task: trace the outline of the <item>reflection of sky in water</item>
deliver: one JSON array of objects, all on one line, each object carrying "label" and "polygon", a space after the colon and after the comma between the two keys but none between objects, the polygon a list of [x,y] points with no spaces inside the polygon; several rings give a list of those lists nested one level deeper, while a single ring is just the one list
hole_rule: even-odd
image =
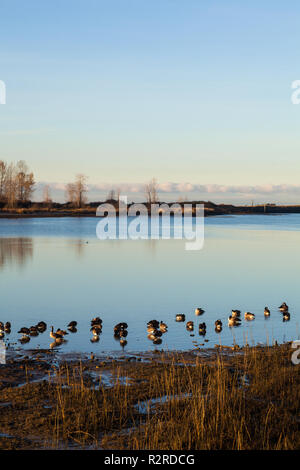
[{"label": "reflection of sky in water", "polygon": [[[79,321],[78,334],[68,336],[69,341],[62,350],[108,351],[121,349],[112,334],[113,325],[124,320],[129,324],[128,350],[154,349],[152,343],[147,338],[145,323],[151,319],[165,320],[170,327],[161,347],[172,349],[188,349],[193,347],[193,340],[204,343],[196,330],[193,338],[182,323],[175,323],[175,313],[186,313],[186,320],[194,320],[196,325],[204,320],[207,325],[207,347],[217,343],[232,344],[233,336],[240,345],[247,339],[249,343],[276,339],[281,341],[298,338],[300,295],[298,287],[300,246],[300,215],[264,216],[265,215],[209,218],[205,220],[205,244],[203,250],[190,252],[184,251],[184,241],[173,240],[115,241],[100,241],[95,238],[95,227],[98,220],[94,218],[0,220],[0,265],[1,321],[12,321],[12,340],[16,340],[15,329],[44,320],[50,325],[63,327],[71,320]],[[227,326],[227,319],[232,307],[252,311],[257,315],[254,322],[245,323],[239,328],[231,330]],[[98,344],[90,344],[89,320],[99,314],[103,320],[103,333]],[[290,305],[291,321],[282,324],[282,316],[276,308],[284,300]],[[49,346],[49,331],[30,341],[25,347]],[[223,331],[219,335],[214,332],[214,321],[219,318],[224,322]],[[206,312],[202,317],[194,317],[195,306],[202,306]],[[265,304],[271,308],[271,319],[265,320],[263,314]]]}]

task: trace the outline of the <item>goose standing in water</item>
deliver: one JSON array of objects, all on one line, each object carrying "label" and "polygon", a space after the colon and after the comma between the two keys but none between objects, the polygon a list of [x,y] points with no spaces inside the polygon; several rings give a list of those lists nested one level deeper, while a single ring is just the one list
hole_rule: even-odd
[{"label": "goose standing in water", "polygon": [[63,339],[63,335],[60,334],[56,332],[54,332],[54,328],[55,327],[51,326],[50,337],[56,341],[62,341]]},{"label": "goose standing in water", "polygon": [[240,318],[241,314],[241,311],[236,309],[233,309],[232,312],[231,316],[234,318]]},{"label": "goose standing in water", "polygon": [[68,335],[68,334],[65,330],[61,330],[59,327],[56,332],[58,334],[62,336]]},{"label": "goose standing in water", "polygon": [[23,334],[23,335],[19,340],[19,341],[21,344],[25,344],[29,342],[30,340],[30,336]]},{"label": "goose standing in water", "polygon": [[159,325],[160,332],[161,330],[163,333],[167,332],[167,324],[162,321],[161,321]]},{"label": "goose standing in water", "polygon": [[205,311],[201,308],[199,307],[195,309],[195,315],[198,316],[199,316],[205,313]]},{"label": "goose standing in water", "polygon": [[47,328],[47,324],[43,321],[41,321],[36,325],[39,332],[39,333],[43,333],[45,332]]},{"label": "goose standing in water", "polygon": [[287,311],[286,310],[283,314],[283,319],[284,323],[285,321],[289,321],[290,319],[290,313]]},{"label": "goose standing in water", "polygon": [[284,302],[279,306],[279,310],[283,312],[288,311],[288,307],[286,303]]},{"label": "goose standing in water", "polygon": [[147,327],[151,328],[150,327],[157,329],[158,329],[160,324],[159,323],[157,320],[149,320],[151,321],[147,322]]},{"label": "goose standing in water", "polygon": [[204,323],[200,323],[199,326],[199,335],[205,336],[206,334],[206,324]]},{"label": "goose standing in water", "polygon": [[253,313],[249,312],[245,312],[245,315],[244,316],[247,321],[250,321],[255,319],[255,315]]},{"label": "goose standing in water", "polygon": [[76,333],[77,331],[77,321],[71,321],[68,325],[67,327],[70,332],[72,333]]},{"label": "goose standing in water", "polygon": [[37,327],[35,326],[31,326],[30,329],[30,336],[34,337],[38,336],[39,332]]},{"label": "goose standing in water", "polygon": [[229,327],[233,327],[240,326],[241,322],[240,318],[238,317],[233,317],[232,315],[228,317],[228,325]]},{"label": "goose standing in water", "polygon": [[179,322],[184,322],[185,320],[185,315],[183,314],[177,314],[176,317],[176,321]]},{"label": "goose standing in water", "polygon": [[188,321],[186,324],[186,329],[190,331],[193,331],[194,329],[194,322],[192,321]]},{"label": "goose standing in water", "polygon": [[268,307],[265,307],[264,311],[264,315],[265,317],[269,317],[270,315],[270,311]]},{"label": "goose standing in water", "polygon": [[17,332],[20,334],[27,335],[27,337],[30,333],[30,329],[26,327],[21,327],[19,331]]},{"label": "goose standing in water", "polygon": [[102,331],[102,327],[98,325],[94,325],[96,326],[92,326],[90,332],[91,330],[94,336],[98,336],[100,335]]},{"label": "goose standing in water", "polygon": [[220,320],[216,320],[215,323],[215,331],[217,332],[221,332],[222,330],[222,321]]}]

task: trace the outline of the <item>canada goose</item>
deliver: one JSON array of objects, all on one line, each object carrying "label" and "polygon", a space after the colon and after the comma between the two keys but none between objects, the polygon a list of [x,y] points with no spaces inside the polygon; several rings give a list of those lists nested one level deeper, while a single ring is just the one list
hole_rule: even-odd
[{"label": "canada goose", "polygon": [[66,330],[61,330],[59,327],[56,332],[58,334],[62,336],[68,335],[68,332],[64,331]]},{"label": "canada goose", "polygon": [[100,317],[96,317],[92,319],[91,322],[91,326],[98,325],[103,323],[101,318]]},{"label": "canada goose", "polygon": [[176,317],[176,321],[179,322],[184,322],[185,320],[185,315],[183,314],[177,314]]},{"label": "canada goose", "polygon": [[91,327],[91,330],[94,336],[99,336],[99,333],[100,335],[102,331],[102,327],[100,326],[94,325],[96,326]]},{"label": "canada goose", "polygon": [[77,321],[72,321],[68,324],[68,328],[72,328],[77,326]]},{"label": "canada goose", "polygon": [[285,312],[283,311],[288,311],[288,307],[286,303],[284,301],[279,308],[280,311]]},{"label": "canada goose", "polygon": [[115,325],[114,330],[115,332],[123,330],[126,330],[128,327],[127,323],[123,322],[120,322],[122,323],[117,323],[119,324]]},{"label": "canada goose", "polygon": [[290,319],[290,313],[287,311],[283,313],[283,321],[289,321]]},{"label": "canada goose", "polygon": [[149,333],[147,336],[148,339],[152,341],[156,338],[154,334],[155,333]]},{"label": "canada goose", "polygon": [[30,327],[30,336],[35,337],[39,335],[39,333],[36,327]]},{"label": "canada goose", "polygon": [[264,312],[265,317],[269,317],[270,315],[270,311],[268,307],[265,307]]},{"label": "canada goose", "polygon": [[250,320],[254,320],[255,318],[255,314],[254,314],[250,312],[245,312],[244,318],[249,321]]},{"label": "canada goose", "polygon": [[28,343],[30,341],[30,337],[27,335],[23,335],[18,341],[22,344]]},{"label": "canada goose", "polygon": [[148,336],[148,340],[149,339],[153,341],[156,338],[158,338],[162,336],[162,332],[159,330],[155,330],[154,332],[149,334]]},{"label": "canada goose", "polygon": [[75,326],[73,327],[68,327],[69,332],[72,333],[76,333],[77,332],[77,328]]},{"label": "canada goose", "polygon": [[123,348],[127,345],[127,341],[123,338],[120,339],[120,344],[122,347]]},{"label": "canada goose", "polygon": [[205,312],[201,307],[200,309],[199,307],[195,309],[195,315],[197,316],[201,315]]},{"label": "canada goose", "polygon": [[6,322],[4,326],[4,332],[8,334],[12,333],[11,332],[11,324],[10,322]]},{"label": "canada goose", "polygon": [[30,333],[30,329],[26,327],[22,327],[18,332],[19,333],[21,333],[25,335],[29,335]]},{"label": "canada goose", "polygon": [[0,339],[3,339],[5,336],[5,334],[1,329],[0,334]]},{"label": "canada goose", "polygon": [[194,330],[194,322],[192,321],[188,321],[186,325],[186,329],[192,331]]},{"label": "canada goose", "polygon": [[232,315],[228,317],[228,326],[239,326],[241,324],[241,320],[237,317],[233,317]]},{"label": "canada goose", "polygon": [[156,328],[151,326],[147,327],[147,332],[150,334],[155,332],[156,330]]},{"label": "canada goose", "polygon": [[159,337],[155,337],[157,338],[153,339],[153,344],[161,344],[162,343],[162,339]]},{"label": "canada goose", "polygon": [[124,331],[122,328],[120,331],[119,329],[119,333],[118,331],[120,337],[126,337],[128,335],[128,331],[124,329]]},{"label": "canada goose", "polygon": [[162,321],[161,321],[159,325],[159,327],[160,331],[165,332],[166,332],[168,327],[167,328],[167,324]]},{"label": "canada goose", "polygon": [[200,323],[199,326],[199,334],[203,336],[206,334],[206,324],[204,323]]},{"label": "canada goose", "polygon": [[222,329],[222,321],[220,320],[216,320],[215,323],[215,331],[220,332]]},{"label": "canada goose", "polygon": [[152,327],[156,329],[159,328],[159,322],[156,320],[151,320],[147,323],[147,327]]},{"label": "canada goose", "polygon": [[54,339],[56,340],[54,341],[58,341],[63,340],[63,335],[60,334],[56,332],[54,332],[54,328],[55,327],[51,326],[50,337]]},{"label": "canada goose", "polygon": [[36,325],[39,332],[42,333],[46,331],[47,327],[46,323],[42,321],[41,321]]},{"label": "canada goose", "polygon": [[216,333],[220,333],[222,330],[222,326],[218,325],[219,326],[215,326],[215,331]]},{"label": "canada goose", "polygon": [[231,316],[234,318],[240,318],[241,314],[241,311],[236,309],[233,309],[232,312]]}]

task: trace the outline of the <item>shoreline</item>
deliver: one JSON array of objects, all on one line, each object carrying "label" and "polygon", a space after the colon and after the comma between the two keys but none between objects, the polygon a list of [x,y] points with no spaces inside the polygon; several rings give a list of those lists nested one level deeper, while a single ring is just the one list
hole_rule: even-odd
[{"label": "shoreline", "polygon": [[148,353],[125,354],[117,358],[77,353],[62,354],[52,350],[8,350],[7,363],[0,366],[0,404],[1,414],[0,449],[93,449],[104,450],[119,449],[169,450],[230,449],[297,449],[300,445],[300,433],[296,413],[298,388],[300,384],[300,375],[296,366],[291,363],[291,343],[279,345],[267,346],[250,346],[241,348],[219,347],[183,352],[159,351]]},{"label": "shoreline", "polygon": [[[204,203],[204,217],[231,215],[272,214],[295,214],[300,213],[300,205],[284,205],[278,206],[274,205],[244,206],[237,206],[221,204],[219,205],[211,203]],[[101,203],[92,203],[92,206],[80,209],[69,209],[63,208],[43,209],[23,208],[12,210],[0,210],[0,219],[11,219],[34,218],[49,218],[54,217],[58,218],[62,217],[96,217],[96,209]],[[195,213],[195,204],[201,204],[204,202],[195,202],[193,201],[189,204],[193,204],[193,213]],[[116,215],[118,218],[118,209],[116,209]],[[171,218],[174,214],[170,214]]]}]

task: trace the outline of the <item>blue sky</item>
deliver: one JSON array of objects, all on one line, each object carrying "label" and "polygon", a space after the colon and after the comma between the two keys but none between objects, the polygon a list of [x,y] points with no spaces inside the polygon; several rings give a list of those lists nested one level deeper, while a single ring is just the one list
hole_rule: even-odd
[{"label": "blue sky", "polygon": [[77,173],[85,173],[95,194],[103,188],[126,185],[137,188],[154,175],[165,189],[170,185],[170,197],[178,191],[187,196],[189,186],[197,196],[207,199],[232,201],[267,200],[289,202],[299,202],[300,139],[300,106],[291,105],[291,82],[299,78],[300,8],[299,2],[262,1],[258,2],[179,0],[79,0],[42,1],[0,0],[0,79],[6,82],[8,104],[0,106],[0,158],[9,161],[26,160],[36,175],[37,181],[57,183],[57,191]]}]

